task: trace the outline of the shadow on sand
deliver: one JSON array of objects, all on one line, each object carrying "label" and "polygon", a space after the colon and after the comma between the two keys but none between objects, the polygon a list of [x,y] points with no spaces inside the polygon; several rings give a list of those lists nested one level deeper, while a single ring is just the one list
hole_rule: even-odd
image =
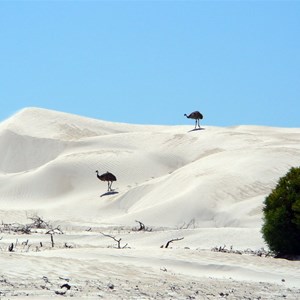
[{"label": "shadow on sand", "polygon": [[197,131],[204,130],[206,129],[202,127],[200,128],[195,128],[191,130],[187,131],[190,132]]},{"label": "shadow on sand", "polygon": [[99,196],[101,197],[111,195],[118,194],[118,192],[116,191],[109,191],[101,195]]}]

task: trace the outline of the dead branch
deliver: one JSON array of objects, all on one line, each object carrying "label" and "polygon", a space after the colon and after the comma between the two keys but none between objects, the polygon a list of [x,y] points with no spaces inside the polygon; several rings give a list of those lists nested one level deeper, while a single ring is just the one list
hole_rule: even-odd
[{"label": "dead branch", "polygon": [[68,245],[65,241],[64,247],[67,248],[69,248],[70,249],[74,247],[72,245]]},{"label": "dead branch", "polygon": [[28,238],[27,240],[22,242],[21,244],[23,247],[24,250],[25,246],[27,246],[29,242]]},{"label": "dead branch", "polygon": [[216,252],[229,253],[234,254],[238,254],[240,255],[245,254],[263,257],[274,256],[274,255],[272,252],[264,250],[264,248],[262,248],[259,250],[253,250],[249,249],[243,250],[234,250],[232,245],[229,250],[228,248],[227,250],[226,245],[222,246],[218,247],[217,246],[211,249],[211,251]]},{"label": "dead branch", "polygon": [[47,234],[63,234],[63,232],[60,228],[60,226],[55,227],[57,228],[52,228],[45,233]]},{"label": "dead branch", "polygon": [[50,227],[48,222],[45,222],[42,218],[37,215],[33,215],[35,216],[27,217],[27,218],[33,221],[33,223],[28,225],[31,225],[32,228],[41,229],[46,229]]},{"label": "dead branch", "polygon": [[10,234],[11,232],[25,234],[30,234],[31,232],[31,226],[27,224],[25,225],[17,223],[13,223],[9,224],[10,223],[3,223],[2,221],[2,225],[1,232],[8,232]]},{"label": "dead branch", "polygon": [[168,241],[165,246],[163,245],[162,244],[161,248],[168,248],[171,242],[172,243],[175,241],[183,240],[184,238],[183,236],[182,238],[178,238],[174,239]]},{"label": "dead branch", "polygon": [[14,245],[12,242],[8,248],[8,251],[11,252],[13,252],[14,246]]},{"label": "dead branch", "polygon": [[52,248],[53,248],[55,244],[54,243],[53,234],[51,232],[50,237],[51,235],[51,240]]},{"label": "dead branch", "polygon": [[102,235],[108,237],[112,239],[116,242],[117,242],[117,248],[119,249],[123,249],[127,247],[128,245],[127,243],[125,246],[121,247],[121,240],[123,239],[119,238],[121,239],[118,239],[115,237],[111,235],[105,234],[101,232],[100,232]]},{"label": "dead branch", "polygon": [[2,220],[2,224],[0,226],[0,232],[7,232],[10,234],[11,232],[25,234],[30,234],[32,233],[32,229],[45,229],[50,228],[51,230],[51,226],[40,217],[36,215],[29,217],[27,215],[27,218],[33,221],[33,222],[29,224],[9,223],[4,223]]},{"label": "dead branch", "polygon": [[192,219],[191,219],[189,223],[184,222],[179,228],[180,229],[187,229],[191,227],[191,228],[195,228],[196,222],[194,218]]},{"label": "dead branch", "polygon": [[147,231],[151,232],[152,230],[152,228],[147,227],[144,225],[145,224],[137,220],[135,222],[139,223],[139,228],[133,228],[133,231]]},{"label": "dead branch", "polygon": [[64,284],[60,287],[62,288],[66,288],[68,290],[72,289],[71,288],[71,286],[67,283]]}]

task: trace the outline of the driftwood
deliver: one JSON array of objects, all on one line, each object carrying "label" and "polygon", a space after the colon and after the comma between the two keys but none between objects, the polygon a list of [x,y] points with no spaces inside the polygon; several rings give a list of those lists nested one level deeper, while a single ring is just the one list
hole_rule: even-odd
[{"label": "driftwood", "polygon": [[171,242],[172,243],[175,241],[183,240],[184,238],[183,236],[182,238],[178,238],[174,239],[168,241],[165,246],[163,245],[162,244],[161,248],[168,248]]}]

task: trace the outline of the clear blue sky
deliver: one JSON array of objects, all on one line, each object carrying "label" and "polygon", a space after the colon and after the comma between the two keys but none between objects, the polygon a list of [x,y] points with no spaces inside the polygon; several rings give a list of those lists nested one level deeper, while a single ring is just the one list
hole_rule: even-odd
[{"label": "clear blue sky", "polygon": [[289,127],[300,127],[300,1],[106,1],[0,1],[0,122],[22,108],[32,106],[57,110],[110,121],[147,124],[192,124],[182,115],[199,109],[206,117],[201,124],[223,126],[250,124]]}]

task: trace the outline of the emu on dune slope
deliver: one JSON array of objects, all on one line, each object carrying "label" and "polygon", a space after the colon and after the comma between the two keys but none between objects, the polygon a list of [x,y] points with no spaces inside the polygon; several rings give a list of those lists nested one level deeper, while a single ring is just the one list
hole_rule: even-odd
[{"label": "emu on dune slope", "polygon": [[105,174],[99,175],[98,169],[97,171],[96,169],[97,177],[98,179],[102,181],[107,181],[108,183],[108,191],[112,191],[111,186],[113,181],[117,181],[116,176],[109,172],[103,173]]}]

